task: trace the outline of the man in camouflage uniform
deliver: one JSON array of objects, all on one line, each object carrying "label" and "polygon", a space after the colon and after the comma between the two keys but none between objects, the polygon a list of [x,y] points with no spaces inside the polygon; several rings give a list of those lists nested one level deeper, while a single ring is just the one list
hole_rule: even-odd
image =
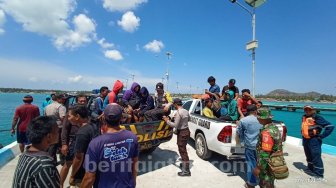
[{"label": "man in camouflage uniform", "polygon": [[[280,132],[276,126],[276,125],[272,123],[272,117],[271,113],[269,109],[259,109],[258,120],[263,126],[263,127],[260,131],[260,132],[257,145],[257,167],[254,171],[254,175],[259,178],[259,186],[262,188],[274,188],[274,181],[275,179],[272,175],[269,170],[268,164],[267,162],[271,154],[272,153],[278,151],[282,151],[282,141]],[[263,139],[262,135],[264,131],[269,132],[269,134],[273,141],[274,145],[269,147],[271,151],[265,151],[264,147],[262,147],[263,141]]]}]

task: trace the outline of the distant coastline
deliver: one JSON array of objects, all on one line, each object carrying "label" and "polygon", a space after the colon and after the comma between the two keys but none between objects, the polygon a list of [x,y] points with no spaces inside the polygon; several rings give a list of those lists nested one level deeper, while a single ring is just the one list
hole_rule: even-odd
[{"label": "distant coastline", "polygon": [[[299,93],[297,93],[282,89],[277,89],[272,91],[265,95],[260,94],[256,95],[257,99],[262,101],[287,102],[295,102],[316,103],[331,103],[336,104],[336,96],[330,95],[321,94],[317,92]],[[88,94],[93,92],[91,91],[73,91],[59,90],[37,89],[12,88],[0,88],[0,93],[23,93],[40,94],[63,93],[68,93],[73,94],[80,93],[84,93]],[[191,94],[181,93],[172,93],[173,98],[174,97],[187,98],[191,97]]]},{"label": "distant coastline", "polygon": [[74,91],[56,90],[38,89],[33,89],[15,88],[0,88],[0,93],[23,93],[40,94],[44,94],[61,93],[91,93],[91,91]]}]

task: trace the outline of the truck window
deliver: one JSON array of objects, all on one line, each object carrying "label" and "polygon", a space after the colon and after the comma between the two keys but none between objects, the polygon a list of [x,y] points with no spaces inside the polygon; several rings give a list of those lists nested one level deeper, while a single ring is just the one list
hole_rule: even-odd
[{"label": "truck window", "polygon": [[191,107],[192,101],[190,101],[186,102],[184,105],[183,103],[183,108],[189,111],[190,107]]},{"label": "truck window", "polygon": [[201,112],[201,104],[198,100],[196,107],[194,111],[195,114],[199,114],[200,116]]}]

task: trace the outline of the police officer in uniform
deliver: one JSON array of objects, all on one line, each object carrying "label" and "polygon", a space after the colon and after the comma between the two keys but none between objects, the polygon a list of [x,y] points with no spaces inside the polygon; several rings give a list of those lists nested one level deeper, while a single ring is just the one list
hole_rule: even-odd
[{"label": "police officer in uniform", "polygon": [[190,136],[190,132],[188,126],[189,116],[189,112],[185,109],[182,107],[182,103],[181,99],[177,98],[173,99],[173,104],[176,110],[175,116],[174,118],[174,122],[170,121],[168,117],[164,116],[163,119],[169,126],[174,127],[177,129],[177,143],[179,152],[182,159],[182,163],[181,165],[182,171],[177,173],[180,176],[191,176],[190,168],[189,163],[189,159],[186,147],[187,143],[188,140]]},{"label": "police officer in uniform", "polygon": [[276,125],[272,123],[272,117],[271,113],[269,109],[259,109],[257,118],[259,122],[263,127],[260,132],[258,139],[257,148],[257,166],[254,170],[254,175],[259,178],[259,186],[262,188],[274,188],[275,177],[273,177],[269,170],[268,164],[268,160],[273,152],[282,151],[282,141],[280,132]]},{"label": "police officer in uniform", "polygon": [[[308,165],[308,169],[305,170],[306,173],[310,175],[315,176],[319,178],[323,178],[324,173],[323,162],[321,156],[321,150],[322,140],[331,134],[334,128],[334,127],[331,123],[327,121],[321,116],[316,114],[316,110],[311,106],[304,106],[304,111],[305,113],[302,118],[302,129],[301,131],[303,139],[303,145],[306,158]],[[322,133],[323,128],[324,132]]]}]

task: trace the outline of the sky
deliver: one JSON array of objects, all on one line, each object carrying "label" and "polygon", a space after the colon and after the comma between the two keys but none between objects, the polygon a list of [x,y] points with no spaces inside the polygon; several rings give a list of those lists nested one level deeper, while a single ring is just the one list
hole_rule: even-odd
[{"label": "sky", "polygon": [[[236,79],[236,85],[241,90],[245,88],[252,89],[252,66],[251,51],[246,51],[245,44],[252,40],[251,16],[243,9],[227,0],[66,0],[0,0],[0,87],[9,87],[39,89],[90,90],[104,86],[111,88],[116,79],[120,79],[128,89],[134,80],[154,93],[155,84],[162,81],[167,89],[166,71],[169,72],[168,91],[175,93],[201,93],[208,87],[207,78],[213,75],[221,89],[232,78]],[[270,0],[256,9],[256,36],[259,46],[256,50],[255,94],[265,94],[275,89],[285,89],[296,92],[316,91],[321,93],[336,95],[336,25],[336,0],[313,0],[305,1],[283,0]],[[242,4],[250,8],[243,0],[238,0]],[[173,55],[168,59],[167,52]]]}]

